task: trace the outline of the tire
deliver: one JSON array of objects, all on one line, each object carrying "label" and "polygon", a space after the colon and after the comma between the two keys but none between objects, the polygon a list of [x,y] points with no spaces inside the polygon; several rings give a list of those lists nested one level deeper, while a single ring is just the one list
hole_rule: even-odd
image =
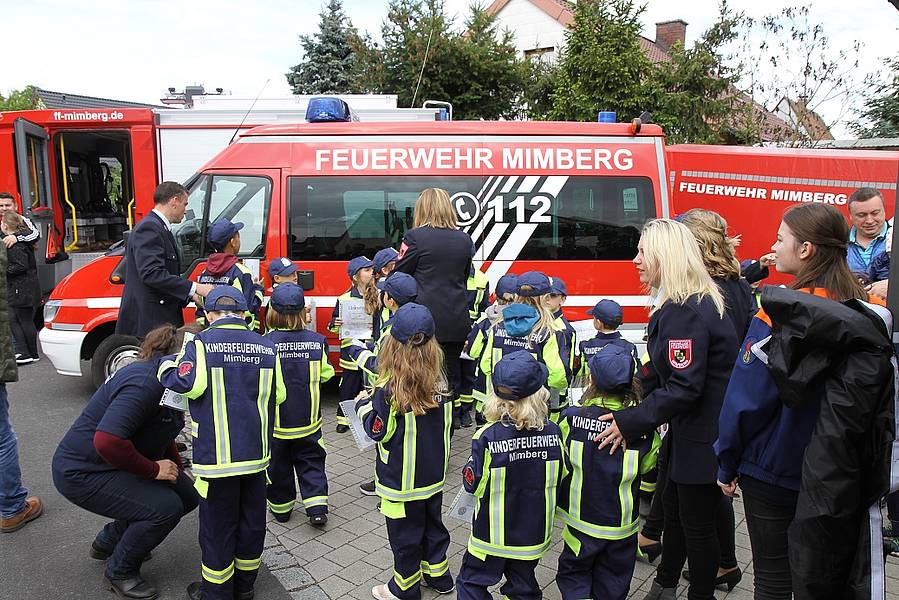
[{"label": "tire", "polygon": [[99,388],[115,371],[136,359],[139,348],[139,340],[135,337],[127,335],[113,334],[101,342],[95,351],[91,361],[91,374],[94,387]]}]

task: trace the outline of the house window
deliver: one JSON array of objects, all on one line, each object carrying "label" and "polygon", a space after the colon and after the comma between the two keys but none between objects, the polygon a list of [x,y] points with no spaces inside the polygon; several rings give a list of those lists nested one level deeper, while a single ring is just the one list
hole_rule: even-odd
[{"label": "house window", "polygon": [[524,55],[526,59],[535,60],[549,60],[553,58],[556,48],[551,46],[549,47],[544,47],[527,50],[524,51]]}]

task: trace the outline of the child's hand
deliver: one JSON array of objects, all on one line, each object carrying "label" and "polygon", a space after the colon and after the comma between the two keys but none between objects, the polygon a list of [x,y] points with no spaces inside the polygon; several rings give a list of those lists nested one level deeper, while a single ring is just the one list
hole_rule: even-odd
[{"label": "child's hand", "polygon": [[362,399],[367,399],[372,396],[373,390],[365,389],[364,389],[358,393],[354,400],[357,401],[364,400]]},{"label": "child's hand", "polygon": [[333,322],[333,326],[336,327],[341,327],[342,325],[342,320],[340,317],[336,317]]}]

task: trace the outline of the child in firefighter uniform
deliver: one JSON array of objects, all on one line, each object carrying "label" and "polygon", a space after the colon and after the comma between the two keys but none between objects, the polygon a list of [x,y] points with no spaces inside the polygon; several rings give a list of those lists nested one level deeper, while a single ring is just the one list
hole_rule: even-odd
[{"label": "child in firefighter uniform", "polygon": [[484,425],[486,421],[483,416],[483,405],[487,397],[487,382],[486,377],[479,364],[490,328],[501,321],[503,308],[514,302],[518,289],[517,276],[513,274],[508,274],[501,277],[496,284],[496,298],[494,303],[486,308],[478,320],[474,323],[466,341],[464,352],[473,359],[475,369],[471,395],[474,403],[476,424],[479,426]]},{"label": "child in firefighter uniform", "polygon": [[[471,413],[474,403],[474,389],[477,377],[477,362],[463,357],[461,363],[461,377],[459,397],[456,402],[453,428],[457,429],[461,427],[470,427],[473,423]],[[467,283],[467,303],[472,324],[478,322],[490,305],[489,279],[485,273],[472,266]]]},{"label": "child in firefighter uniform", "polygon": [[595,444],[596,435],[610,425],[598,417],[638,402],[633,387],[635,367],[632,353],[625,347],[609,344],[591,356],[588,362],[590,383],[578,407],[570,407],[563,411],[560,427],[571,465],[571,473],[563,480],[558,493],[558,516],[564,524],[563,535],[564,547],[559,559],[556,581],[564,600],[591,598],[606,600],[626,600],[636,560],[639,519],[639,490],[642,476],[654,467],[660,441],[657,433],[628,441],[627,449],[613,454]]},{"label": "child in firefighter uniform", "polygon": [[394,575],[386,584],[373,587],[372,594],[375,599],[421,598],[420,584],[424,584],[440,593],[449,593],[455,588],[446,557],[450,541],[449,533],[442,522],[442,495],[449,455],[453,403],[448,394],[443,369],[443,354],[434,336],[435,324],[430,311],[422,305],[408,302],[394,313],[390,332],[378,356],[379,378],[372,394],[361,394],[355,408],[367,434],[377,442],[376,491],[381,500],[380,510],[385,517],[389,542],[394,558]]},{"label": "child in firefighter uniform", "polygon": [[[256,330],[259,310],[263,297],[262,287],[255,282],[251,271],[237,257],[241,244],[239,231],[244,227],[243,223],[233,223],[225,218],[217,220],[208,227],[207,238],[211,247],[215,251],[207,258],[206,267],[197,279],[199,283],[218,286],[223,285],[232,286],[244,296],[247,307],[245,317],[251,329]],[[196,309],[196,321],[202,325],[207,325],[205,302],[201,297]]]},{"label": "child in firefighter uniform", "polygon": [[160,362],[158,377],[163,386],[188,397],[193,425],[193,469],[199,494],[199,535],[202,557],[202,581],[191,584],[188,588],[190,600],[247,600],[253,597],[253,587],[261,560],[266,528],[265,470],[269,462],[275,407],[287,398],[275,344],[249,329],[243,317],[247,307],[245,297],[232,286],[218,286],[206,297],[206,305],[210,326],[186,344],[179,356]]},{"label": "child in firefighter uniform", "polygon": [[588,370],[588,363],[591,357],[607,345],[614,345],[624,348],[630,352],[637,366],[641,363],[635,345],[622,337],[618,329],[621,325],[623,320],[623,314],[621,306],[615,301],[608,299],[602,299],[591,309],[586,312],[593,317],[593,325],[597,332],[593,338],[583,341],[579,344],[578,353],[580,357],[580,374],[586,374]]},{"label": "child in firefighter uniform", "polygon": [[335,372],[328,360],[328,344],[324,335],[303,329],[308,325],[303,290],[294,283],[283,283],[274,288],[266,318],[266,338],[276,346],[281,365],[284,383],[287,390],[287,400],[276,408],[270,464],[267,471],[269,483],[267,490],[268,505],[276,520],[283,523],[288,521],[296,501],[295,471],[298,480],[303,506],[310,523],[316,526],[323,526],[327,523],[328,503],[328,484],[325,471],[326,452],[321,430],[322,426],[320,384],[331,379]]},{"label": "child in firefighter uniform", "polygon": [[268,269],[272,284],[273,289],[283,283],[291,283],[298,284],[298,268],[296,264],[288,258],[284,257],[279,257],[271,260]]},{"label": "child in firefighter uniform", "polygon": [[457,580],[457,599],[466,600],[492,598],[487,588],[496,584],[505,576],[506,582],[499,590],[506,598],[541,598],[541,590],[534,573],[538,562],[551,545],[557,488],[567,469],[559,427],[547,419],[547,368],[526,351],[516,351],[498,361],[492,374],[493,391],[484,406],[485,416],[491,423],[479,429],[473,437],[471,457],[463,470],[463,487],[478,499],[467,548]]},{"label": "child in firefighter uniform", "polygon": [[[547,301],[554,318],[553,323],[557,333],[560,355],[566,367],[567,378],[570,383],[577,370],[578,354],[575,347],[576,333],[574,328],[563,314],[562,307],[567,299],[567,286],[563,280],[555,276],[551,278],[551,292]],[[568,389],[560,390],[560,410],[568,405]],[[555,418],[558,419],[558,411]]]},{"label": "child in firefighter uniform", "polygon": [[[339,336],[342,322],[341,315],[341,305],[350,300],[364,300],[365,312],[372,316],[373,324],[372,331],[373,335],[380,330],[380,307],[373,274],[373,262],[365,256],[359,256],[349,261],[347,271],[352,287],[338,298],[332,313],[329,330]],[[348,349],[355,341],[350,338],[340,338],[341,345],[339,364],[342,370],[339,392],[340,401],[354,399],[364,388],[364,375],[348,354]],[[338,404],[336,432],[343,433],[349,430],[349,422]],[[372,338],[368,338],[360,342],[369,342]]]}]

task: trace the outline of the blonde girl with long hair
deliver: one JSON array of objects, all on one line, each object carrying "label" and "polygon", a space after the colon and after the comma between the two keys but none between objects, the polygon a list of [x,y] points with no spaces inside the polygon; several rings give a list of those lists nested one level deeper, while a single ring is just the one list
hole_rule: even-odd
[{"label": "blonde girl with long hair", "polygon": [[[342,323],[341,306],[351,300],[363,300],[365,313],[372,316],[372,338],[360,341],[366,342],[371,340],[380,329],[380,300],[373,273],[373,262],[365,256],[358,256],[349,261],[347,273],[351,283],[350,289],[339,297],[334,307],[328,329],[339,337]],[[339,390],[341,401],[354,399],[364,387],[364,375],[348,352],[354,341],[349,338],[340,338],[340,359],[339,364],[343,372],[341,378]],[[338,404],[336,432],[343,433],[349,430],[349,421]]]},{"label": "blonde girl with long hair", "polygon": [[371,588],[375,599],[420,598],[422,578],[425,584],[441,593],[450,593],[455,586],[448,569],[446,553],[450,542],[449,534],[442,521],[442,495],[449,456],[452,419],[452,398],[446,394],[443,352],[434,337],[435,323],[430,311],[420,304],[408,303],[396,309],[389,335],[381,348],[378,358],[379,377],[372,393],[360,393],[356,406],[356,411],[368,436],[377,442],[376,493],[380,498],[380,511],[385,516],[388,538],[394,557],[394,575],[387,583]]},{"label": "blonde girl with long hair", "polygon": [[648,330],[647,350],[656,374],[657,386],[636,406],[621,409],[601,417],[609,426],[596,436],[596,442],[613,454],[621,449],[622,442],[648,435],[664,422],[669,424],[669,482],[663,493],[665,512],[665,542],[662,547],[662,558],[648,600],[673,600],[685,559],[690,563],[690,598],[713,598],[720,555],[714,519],[723,496],[717,486],[717,460],[713,445],[718,433],[718,416],[739,346],[734,328],[726,317],[724,297],[707,270],[695,237],[685,225],[669,219],[654,219],[644,226],[634,263],[640,280],[652,297]]},{"label": "blonde girl with long hair", "polygon": [[492,374],[492,392],[484,405],[485,415],[491,422],[474,433],[470,458],[463,470],[463,487],[475,496],[478,504],[458,580],[458,599],[489,598],[488,587],[496,584],[505,576],[506,582],[499,590],[504,597],[523,598],[540,597],[540,588],[534,574],[538,561],[550,547],[556,508],[556,490],[568,470],[559,427],[547,418],[547,400],[549,393],[544,384],[548,376],[547,368],[525,350],[511,353],[498,361]]}]

